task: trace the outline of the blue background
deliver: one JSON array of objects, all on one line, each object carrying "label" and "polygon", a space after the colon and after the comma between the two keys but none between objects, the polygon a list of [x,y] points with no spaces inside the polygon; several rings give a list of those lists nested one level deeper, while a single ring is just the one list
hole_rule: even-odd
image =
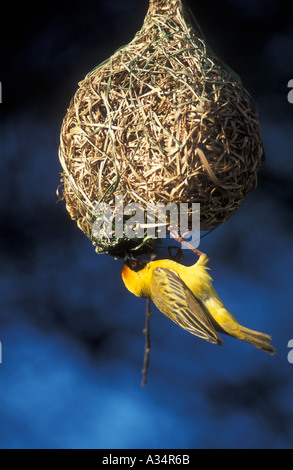
[{"label": "blue background", "polygon": [[[194,337],[176,326],[153,307],[151,322],[151,355],[147,387],[140,386],[144,347],[143,334],[145,301],[134,297],[125,289],[121,279],[122,262],[96,254],[90,242],[69,218],[64,203],[58,201],[55,191],[59,183],[58,145],[61,122],[79,81],[94,67],[131,39],[141,25],[148,6],[147,0],[85,0],[77,6],[69,2],[18,6],[17,15],[12,4],[5,12],[0,45],[0,80],[2,84],[2,102],[0,106],[1,229],[0,276],[0,339],[2,347],[2,362],[0,366],[0,448],[126,448],[131,449],[266,448],[293,448],[293,365],[288,362],[288,341],[293,338],[292,297],[292,246],[293,104],[287,103],[288,81],[293,78],[292,2],[283,0],[234,0],[189,2],[211,46],[241,77],[244,84],[259,104],[267,160],[259,175],[258,188],[231,219],[201,242],[200,248],[209,255],[214,285],[227,306],[242,324],[272,335],[277,352],[274,358],[230,337],[223,337],[224,347],[217,347]],[[186,263],[195,259],[186,254]]]}]

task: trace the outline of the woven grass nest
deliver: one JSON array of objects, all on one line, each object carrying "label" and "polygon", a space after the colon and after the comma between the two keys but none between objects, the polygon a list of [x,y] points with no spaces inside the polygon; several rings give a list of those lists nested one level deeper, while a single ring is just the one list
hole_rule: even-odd
[{"label": "woven grass nest", "polygon": [[143,252],[154,249],[156,240],[128,239],[124,236],[119,239],[94,239],[92,232],[92,225],[95,219],[93,213],[96,202],[106,202],[113,206],[115,195],[123,195],[124,205],[130,202],[147,203],[200,203],[202,232],[212,230],[227,220],[240,206],[249,192],[255,188],[262,155],[261,133],[255,104],[243,87],[238,76],[211,51],[198,28],[192,24],[187,13],[180,0],[150,0],[149,8],[142,27],[131,42],[117,51],[107,60],[94,69],[79,83],[79,87],[72,100],[62,125],[59,156],[63,171],[61,180],[67,209],[72,219],[76,220],[79,228],[91,239],[98,252],[119,256],[134,249]]}]

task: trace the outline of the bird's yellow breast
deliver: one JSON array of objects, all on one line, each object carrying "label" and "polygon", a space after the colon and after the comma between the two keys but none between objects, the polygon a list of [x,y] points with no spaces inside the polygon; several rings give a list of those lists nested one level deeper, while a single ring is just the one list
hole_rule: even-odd
[{"label": "bird's yellow breast", "polygon": [[122,278],[125,285],[128,290],[135,295],[139,297],[150,297],[150,280],[151,276],[149,276],[149,269],[148,264],[145,268],[138,272],[132,270],[124,263],[122,270]]}]

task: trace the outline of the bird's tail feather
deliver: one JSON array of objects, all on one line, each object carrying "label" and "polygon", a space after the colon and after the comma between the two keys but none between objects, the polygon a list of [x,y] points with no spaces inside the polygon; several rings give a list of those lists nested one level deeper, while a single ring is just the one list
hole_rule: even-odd
[{"label": "bird's tail feather", "polygon": [[275,348],[270,344],[271,338],[269,335],[265,334],[249,329],[245,327],[241,326],[240,329],[240,334],[239,336],[237,335],[240,339],[272,355],[275,354]]}]

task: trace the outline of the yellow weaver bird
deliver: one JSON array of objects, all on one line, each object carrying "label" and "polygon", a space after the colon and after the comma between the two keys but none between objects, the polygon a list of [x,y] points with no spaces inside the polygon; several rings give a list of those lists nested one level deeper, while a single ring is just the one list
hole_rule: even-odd
[{"label": "yellow weaver bird", "polygon": [[208,260],[207,256],[203,254],[194,265],[188,267],[168,259],[152,261],[149,262],[143,259],[129,258],[125,261],[122,271],[122,278],[126,287],[130,292],[139,297],[150,298],[161,312],[181,327],[193,334],[215,344],[222,345],[222,340],[216,332],[223,333],[244,341],[270,354],[274,354],[276,349],[270,344],[271,336],[243,327],[237,321],[225,307],[212,285],[212,279],[209,274],[207,266]]}]

